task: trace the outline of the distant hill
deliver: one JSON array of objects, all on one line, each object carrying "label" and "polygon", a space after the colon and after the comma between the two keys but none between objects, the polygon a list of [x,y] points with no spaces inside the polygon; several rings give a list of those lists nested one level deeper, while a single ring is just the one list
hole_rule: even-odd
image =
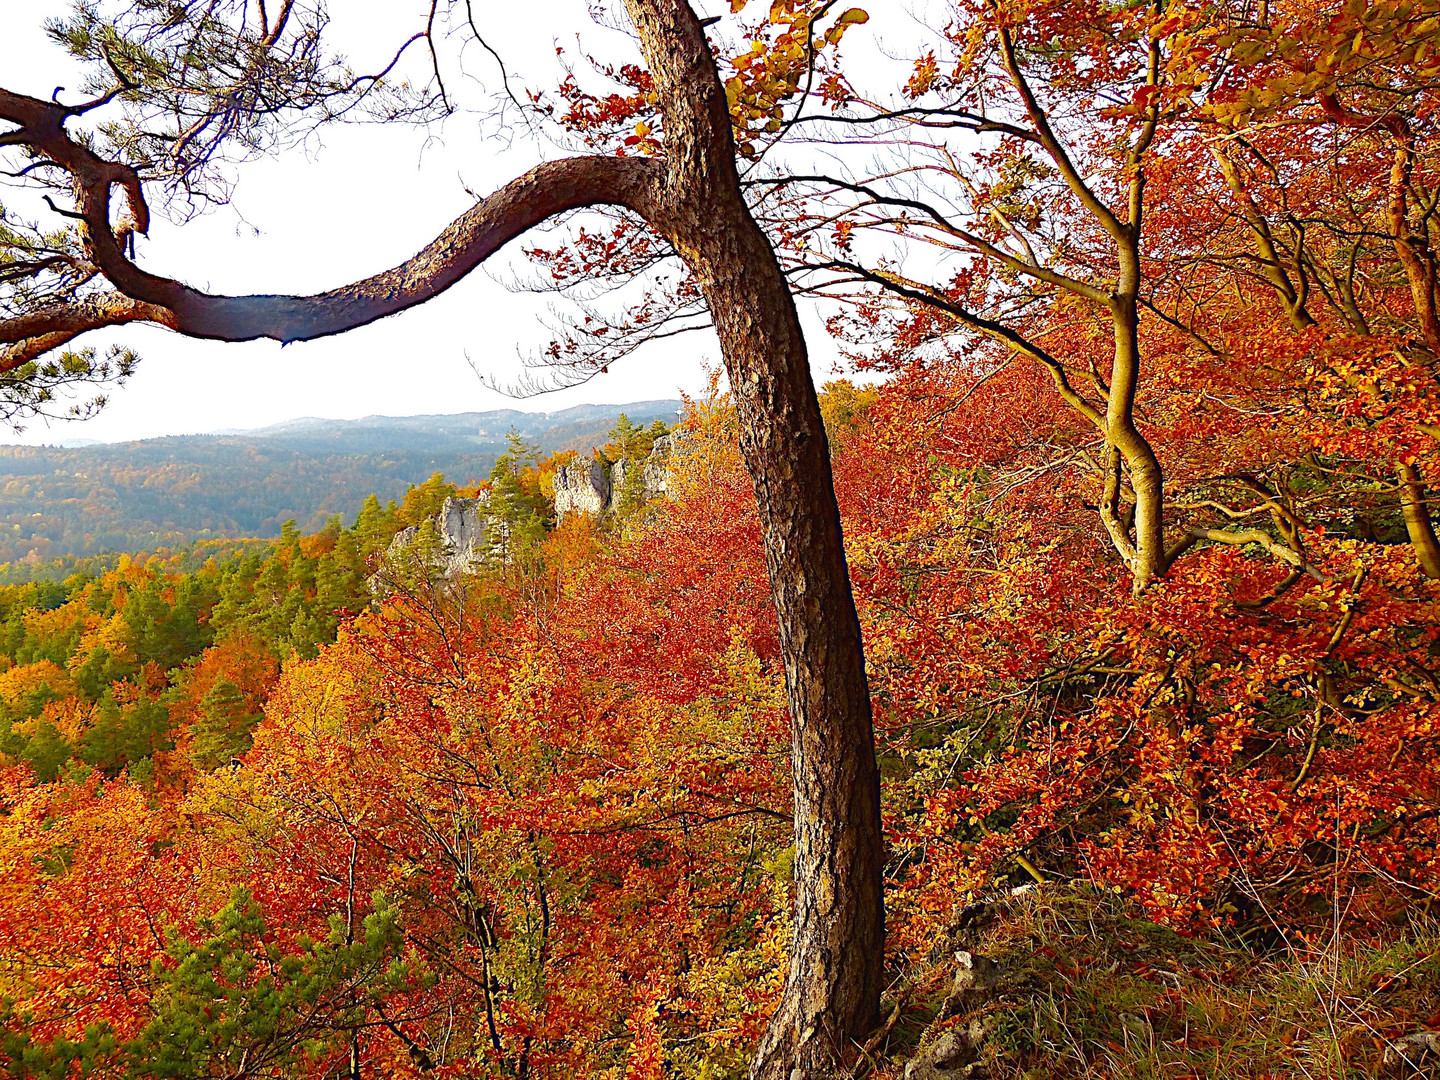
[{"label": "distant hill", "polygon": [[351,515],[369,493],[394,500],[438,470],[459,483],[486,477],[512,428],[546,452],[600,446],[622,411],[636,424],[677,420],[681,402],[662,400],[619,405],[583,405],[551,413],[527,413],[516,410],[407,417],[372,416],[357,420],[297,419],[250,431],[168,437],[132,442],[61,447],[0,446],[0,562],[184,545],[200,539],[275,536],[284,520],[295,518],[302,531],[318,530],[333,513]]},{"label": "distant hill", "polygon": [[589,449],[590,444],[601,442],[622,411],[634,422],[648,424],[658,417],[672,423],[677,418],[682,403],[674,400],[658,400],[619,405],[582,405],[551,413],[527,413],[514,410],[401,417],[373,416],[352,420],[300,418],[249,431],[226,433],[226,437],[262,440],[296,450],[319,453],[378,453],[406,451],[461,453],[504,452],[507,433],[512,429],[549,452],[561,449]]}]

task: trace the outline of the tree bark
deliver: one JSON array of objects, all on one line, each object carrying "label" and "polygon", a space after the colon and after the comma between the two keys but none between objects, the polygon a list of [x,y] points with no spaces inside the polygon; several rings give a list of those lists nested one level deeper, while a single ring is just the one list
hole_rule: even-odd
[{"label": "tree bark", "polygon": [[[1163,532],[1164,475],[1156,453],[1135,424],[1134,410],[1141,369],[1141,353],[1138,334],[1139,255],[1122,251],[1122,272],[1114,309],[1115,353],[1106,412],[1106,440],[1120,454],[1128,468],[1131,486],[1135,498],[1134,539],[1129,561],[1133,576],[1133,593],[1139,598],[1168,568]],[[1124,557],[1124,530],[1115,529],[1102,507],[1102,519]]]},{"label": "tree bark", "polygon": [[684,0],[627,0],[659,92],[667,153],[667,176],[657,225],[692,270],[712,312],[739,413],[742,451],[754,482],[774,603],[779,622],[792,727],[796,895],[790,965],[784,997],[751,1068],[754,1078],[830,1075],[878,1021],[884,937],[879,783],[859,623],[852,597],[827,442],[798,315],[789,288],[769,242],[754,221],[740,191],[726,99],[700,26]]},{"label": "tree bark", "polygon": [[[1319,95],[1325,114],[1340,124],[1351,127],[1385,126],[1394,140],[1394,155],[1384,216],[1394,251],[1406,274],[1422,339],[1432,357],[1440,358],[1440,299],[1437,295],[1437,256],[1431,245],[1429,212],[1422,213],[1412,229],[1409,208],[1416,151],[1414,135],[1407,117],[1397,112],[1373,118],[1354,113],[1340,104],[1333,94]],[[1423,573],[1432,579],[1440,577],[1440,546],[1428,508],[1423,483],[1416,465],[1400,461],[1396,466],[1400,484],[1401,507],[1408,535]]]},{"label": "tree bark", "polygon": [[154,321],[191,336],[237,341],[265,337],[291,342],[342,332],[421,303],[447,289],[516,235],[563,211],[596,204],[623,205],[639,214],[672,244],[698,281],[713,316],[738,409],[742,452],[753,479],[782,650],[792,728],[795,831],[795,909],[790,964],[784,997],[758,1052],[751,1075],[767,1079],[832,1075],[878,1020],[884,938],[879,782],[860,628],[851,590],[826,438],[797,311],[778,261],[741,195],[727,100],[701,26],[686,0],[625,0],[655,82],[663,123],[664,161],[597,156],[547,162],[482,200],[415,257],[388,272],[315,296],[213,296],[143,270],[131,260],[110,225],[111,190],[121,187],[139,232],[149,219],[139,179],[125,164],[104,161],[65,131],[66,112],[55,104],[0,91],[0,117],[20,126],[7,136],[71,171],[90,259],[124,298],[98,306],[60,305],[22,322],[0,320],[0,341],[32,354],[96,327],[137,320]]},{"label": "tree bark", "polygon": [[1400,484],[1400,495],[1402,511],[1408,535],[1422,571],[1428,577],[1434,579],[1440,578],[1440,546],[1428,508],[1425,489],[1417,467],[1412,464],[1399,463],[1397,467]]}]

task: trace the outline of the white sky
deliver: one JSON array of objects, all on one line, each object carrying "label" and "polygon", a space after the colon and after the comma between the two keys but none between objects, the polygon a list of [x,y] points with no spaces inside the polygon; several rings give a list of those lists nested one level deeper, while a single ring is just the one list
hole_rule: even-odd
[{"label": "white sky", "polygon": [[[230,344],[193,340],[147,325],[89,336],[80,345],[124,341],[143,357],[137,373],[98,417],[82,424],[34,420],[20,437],[0,429],[0,441],[32,444],[79,438],[113,440],[260,426],[303,415],[343,418],[515,408],[546,412],[582,403],[620,403],[700,391],[706,366],[718,362],[718,346],[708,331],[649,346],[585,385],[518,403],[481,385],[466,356],[504,385],[522,373],[521,355],[532,355],[550,339],[537,317],[545,315],[551,298],[508,291],[505,253],[429,304],[347,334],[282,348],[272,341]],[[335,127],[323,133],[323,144],[244,166],[234,204],[179,228],[160,220],[139,243],[141,263],[216,292],[314,292],[336,286],[407,259],[472,202],[464,188],[486,193],[536,162],[537,147],[483,138],[478,115],[461,113],[428,133],[399,125]],[[549,88],[559,80],[555,46],[605,59],[627,58],[629,40],[590,21],[583,0],[475,1],[474,7],[488,40],[527,84]],[[40,32],[44,20],[67,11],[65,0],[0,0],[0,83],[15,91],[48,98],[57,86],[80,87],[69,59]],[[347,54],[356,70],[378,70],[422,21],[429,4],[416,0],[331,0],[331,48]],[[498,83],[492,63],[472,44],[463,57],[469,80],[450,67],[449,84],[474,107],[483,106]],[[817,382],[832,376],[835,353],[814,312],[805,314]],[[871,16],[900,11],[899,0],[871,0]],[[701,11],[729,12],[725,0],[697,0]],[[852,29],[852,39],[877,27]]]}]

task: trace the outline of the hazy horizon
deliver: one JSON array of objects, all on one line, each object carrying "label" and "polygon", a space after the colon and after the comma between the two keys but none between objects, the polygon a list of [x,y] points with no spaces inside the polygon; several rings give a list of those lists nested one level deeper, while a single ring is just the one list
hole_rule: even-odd
[{"label": "hazy horizon", "polygon": [[[141,442],[171,438],[177,439],[208,436],[238,436],[258,434],[305,422],[343,424],[358,424],[366,421],[435,419],[513,413],[550,418],[583,409],[622,410],[633,407],[675,403],[678,407],[680,398],[660,397],[618,402],[577,402],[560,408],[544,409],[519,407],[523,402],[512,406],[489,409],[468,409],[452,412],[369,413],[359,416],[341,417],[304,414],[254,426],[217,428],[206,430],[175,431],[132,438],[93,438],[77,434],[52,441],[0,439],[0,447],[47,447],[78,448]],[[82,431],[87,421],[67,421],[67,425],[74,431]]]},{"label": "hazy horizon", "polygon": [[[117,342],[133,347],[142,360],[128,386],[108,389],[110,404],[90,420],[30,418],[21,433],[6,433],[4,445],[53,445],[79,439],[106,443],[269,426],[294,415],[429,415],[442,402],[460,411],[539,410],[494,388],[517,386],[553,334],[554,298],[521,288],[536,272],[515,246],[447,292],[413,310],[340,335],[285,346],[266,340],[232,344],[185,338],[157,326],[140,324],[86,335],[76,344],[100,349]],[[140,264],[215,292],[317,292],[394,265],[414,254],[474,202],[474,192],[492,190],[546,157],[556,157],[556,147],[516,135],[508,147],[483,128],[495,71],[488,56],[468,55],[453,89],[465,89],[467,99],[451,120],[426,130],[400,125],[338,125],[281,155],[245,163],[232,204],[180,224],[159,214],[139,248]],[[635,46],[625,34],[591,22],[584,0],[556,0],[549,19],[537,21],[527,9],[502,7],[487,12],[488,27],[514,73],[530,86],[553,87],[565,74],[556,50],[623,56]],[[720,354],[712,330],[650,344],[587,383],[543,395],[553,410],[576,404],[613,404],[702,393]],[[42,31],[43,19],[69,11],[68,0],[0,5],[0,37],[7,45],[6,85],[11,90],[47,97],[58,87],[81,85],[77,67]],[[430,6],[420,0],[351,0],[331,13],[328,41],[362,67],[386,59]],[[817,384],[831,376],[838,355],[813,305],[801,304]],[[55,217],[33,193],[15,190],[11,210],[45,222]],[[407,60],[423,78],[429,58],[417,53]],[[556,26],[578,28],[576,36],[556,37]]]}]

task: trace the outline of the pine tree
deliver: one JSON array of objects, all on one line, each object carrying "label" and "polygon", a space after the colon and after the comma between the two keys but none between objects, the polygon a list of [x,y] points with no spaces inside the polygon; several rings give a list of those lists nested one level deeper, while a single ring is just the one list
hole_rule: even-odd
[{"label": "pine tree", "polygon": [[397,525],[404,527],[417,525],[425,519],[437,515],[441,510],[446,499],[454,496],[459,492],[455,485],[447,482],[443,473],[437,471],[422,485],[409,487],[399,511]]},{"label": "pine tree", "polygon": [[668,434],[668,427],[658,418],[649,429],[643,429],[631,422],[626,414],[622,413],[613,429],[609,432],[610,446],[614,449],[617,460],[625,463],[621,485],[614,498],[616,515],[624,517],[643,506],[645,501],[644,476],[644,464],[653,449],[656,439]]},{"label": "pine tree", "polygon": [[539,452],[538,444],[528,443],[512,428],[507,435],[507,452],[498,458],[490,474],[488,538],[492,547],[504,559],[518,549],[528,547],[543,537],[546,518],[550,508],[549,501],[541,491],[538,473],[535,468]]},{"label": "pine tree", "polygon": [[200,717],[191,728],[191,761],[201,770],[210,771],[244,754],[250,748],[252,732],[261,715],[252,711],[237,685],[221,678],[203,696],[200,703]]},{"label": "pine tree", "polygon": [[169,712],[163,702],[143,696],[131,706],[125,707],[118,702],[111,690],[107,688],[100,698],[93,722],[85,734],[77,755],[84,762],[95,767],[108,777],[114,777],[128,767],[150,759],[157,751],[171,749]]},{"label": "pine tree", "polygon": [[17,754],[33,770],[39,781],[48,782],[55,779],[61,767],[71,756],[72,748],[58,729],[47,721],[41,720],[35,726],[32,734]]},{"label": "pine tree", "polygon": [[327,641],[333,640],[342,612],[359,612],[367,609],[372,601],[367,584],[364,564],[355,534],[345,529],[336,537],[333,550],[318,560],[315,576],[316,613],[323,627],[322,640]]},{"label": "pine tree", "polygon": [[356,520],[354,530],[362,556],[367,558],[384,550],[398,528],[396,520],[397,510],[393,501],[383,510],[377,496],[372,493],[364,502]]},{"label": "pine tree", "polygon": [[615,460],[633,461],[648,454],[649,446],[647,439],[653,442],[646,431],[633,423],[623,412],[618,418],[615,427],[608,432],[609,448],[613,448],[613,456]]},{"label": "pine tree", "polygon": [[113,682],[124,680],[132,676],[139,670],[137,665],[117,659],[110,651],[101,645],[91,649],[84,663],[77,669],[72,669],[72,676],[85,697],[91,701],[99,701],[106,690]]}]

